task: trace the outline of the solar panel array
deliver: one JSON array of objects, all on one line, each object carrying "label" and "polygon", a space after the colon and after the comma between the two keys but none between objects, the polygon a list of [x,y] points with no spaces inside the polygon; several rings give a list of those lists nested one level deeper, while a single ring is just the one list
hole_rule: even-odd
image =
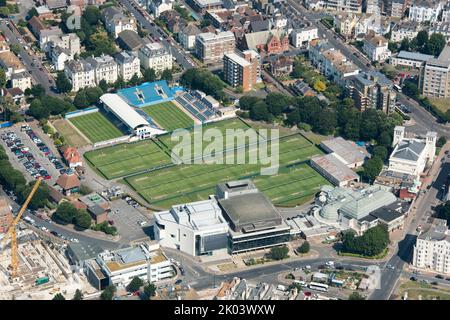
[{"label": "solar panel array", "polygon": [[203,123],[216,115],[216,113],[214,109],[208,106],[199,100],[195,99],[190,93],[185,92],[174,99],[183,106],[186,110]]}]

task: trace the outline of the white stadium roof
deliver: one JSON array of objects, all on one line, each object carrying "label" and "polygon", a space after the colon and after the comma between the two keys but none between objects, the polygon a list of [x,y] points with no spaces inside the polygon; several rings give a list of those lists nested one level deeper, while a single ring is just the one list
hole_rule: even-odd
[{"label": "white stadium roof", "polygon": [[101,96],[100,99],[103,103],[105,105],[121,120],[128,126],[133,129],[135,129],[139,126],[145,125],[150,127],[150,124],[140,115],[122,99],[119,95],[115,94],[110,94],[108,93]]}]

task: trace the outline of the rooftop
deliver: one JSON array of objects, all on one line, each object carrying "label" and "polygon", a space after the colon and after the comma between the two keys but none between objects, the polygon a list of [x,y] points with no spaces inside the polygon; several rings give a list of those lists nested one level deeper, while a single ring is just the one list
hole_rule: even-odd
[{"label": "rooftop", "polygon": [[130,247],[113,251],[106,251],[98,255],[98,259],[108,268],[110,272],[114,272],[142,265],[147,263],[147,259],[149,259],[151,264],[155,264],[166,261],[168,259],[166,257],[160,249],[153,250],[149,250],[149,246],[143,245],[134,247]]},{"label": "rooftop", "polygon": [[392,153],[391,158],[398,158],[413,161],[417,161],[424,150],[426,145],[425,141],[421,141],[414,139],[409,140],[403,140],[399,142]]},{"label": "rooftop", "polygon": [[251,66],[251,63],[245,59],[238,55],[234,53],[231,53],[223,55],[225,56],[236,63],[243,67],[250,66]]},{"label": "rooftop", "polygon": [[421,54],[423,53],[405,51],[401,50],[397,55],[397,58],[406,59],[417,61],[421,61],[425,62],[435,57],[433,55]]},{"label": "rooftop", "polygon": [[350,169],[333,154],[329,154],[322,156],[317,156],[312,158],[311,161],[312,162],[332,176],[334,178],[340,182],[359,180],[359,175]]},{"label": "rooftop", "polygon": [[341,137],[338,137],[322,141],[320,146],[336,154],[346,165],[359,162],[364,161],[364,159],[368,157],[368,152],[364,149],[359,147],[353,142],[347,141]]},{"label": "rooftop", "polygon": [[434,66],[448,68],[450,67],[450,45],[447,45],[442,51],[439,56],[438,58],[433,58],[428,60],[427,65],[428,66]]},{"label": "rooftop", "polygon": [[282,220],[279,213],[270,201],[264,194],[259,192],[253,193],[239,195],[226,199],[220,199],[219,203],[224,212],[232,222],[234,226],[234,231],[238,232],[242,230],[244,232],[249,232],[272,227],[281,224]]},{"label": "rooftop", "polygon": [[201,201],[178,205],[173,206],[169,211],[158,212],[154,213],[157,220],[173,222],[193,230],[201,231],[218,228],[227,228],[228,226],[216,201],[214,200],[204,200],[206,201]]},{"label": "rooftop", "polygon": [[117,94],[108,93],[101,96],[100,99],[108,108],[112,110],[115,115],[119,117],[122,121],[132,129],[134,129],[142,125],[149,126],[149,123],[140,115],[132,108]]},{"label": "rooftop", "polygon": [[80,187],[80,180],[79,180],[77,175],[75,174],[69,174],[71,175],[65,174],[63,174],[59,176],[56,182],[56,184],[60,186],[62,189],[67,190],[68,190]]}]

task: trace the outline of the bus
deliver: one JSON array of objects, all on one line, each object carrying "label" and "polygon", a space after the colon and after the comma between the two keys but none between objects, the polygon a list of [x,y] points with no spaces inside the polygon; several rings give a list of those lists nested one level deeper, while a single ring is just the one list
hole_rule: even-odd
[{"label": "bus", "polygon": [[293,283],[296,284],[297,284],[303,287],[306,287],[307,285],[305,281],[298,280],[294,280]]},{"label": "bus", "polygon": [[400,86],[396,84],[393,85],[393,86],[396,91],[400,93],[402,92],[401,86]]},{"label": "bus", "polygon": [[308,288],[312,290],[314,290],[326,292],[328,291],[328,288],[329,286],[325,284],[315,282],[311,282],[308,284]]}]

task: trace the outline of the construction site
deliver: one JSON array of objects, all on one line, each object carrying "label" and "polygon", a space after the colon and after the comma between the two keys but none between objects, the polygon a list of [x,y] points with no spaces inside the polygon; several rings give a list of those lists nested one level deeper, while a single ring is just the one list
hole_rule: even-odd
[{"label": "construction site", "polygon": [[79,289],[86,295],[94,294],[96,291],[87,281],[83,275],[73,273],[67,259],[64,254],[64,247],[61,245],[56,245],[46,242],[39,238],[38,234],[31,230],[27,229],[19,230],[17,235],[18,253],[18,263],[16,276],[12,277],[11,258],[11,247],[8,243],[0,256],[0,300],[49,300],[53,298],[56,293],[61,293],[68,299],[72,298],[76,290]]}]

